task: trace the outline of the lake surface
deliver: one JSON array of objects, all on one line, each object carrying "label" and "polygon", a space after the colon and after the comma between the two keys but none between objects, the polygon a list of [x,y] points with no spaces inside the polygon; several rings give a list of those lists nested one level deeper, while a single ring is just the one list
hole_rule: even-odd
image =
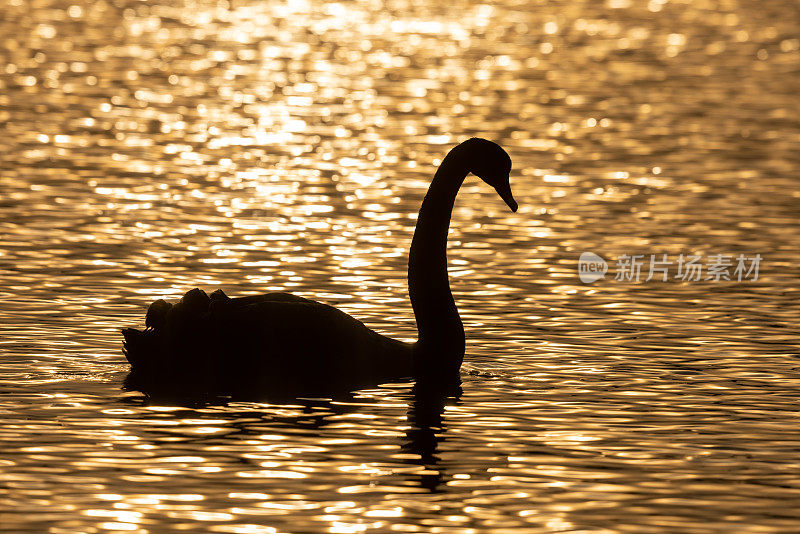
[{"label": "lake surface", "polygon": [[[0,530],[12,532],[220,532],[224,533],[793,532],[800,530],[800,296],[798,244],[800,240],[800,9],[795,1],[659,0],[451,2],[447,7],[411,1],[161,1],[1,0],[0,16]],[[194,286],[239,296],[283,289],[336,305],[384,333],[411,340],[416,334],[406,287],[406,255],[418,208],[436,166],[449,148],[472,135],[497,140],[513,158],[512,186],[521,209],[512,215],[488,186],[468,178],[453,213],[449,254],[451,283],[468,335],[461,396],[439,404],[417,403],[408,382],[356,392],[352,399],[183,406],[155,403],[121,387],[128,368],[121,351],[121,327],[142,327],[147,304],[159,298],[175,299]],[[731,259],[731,281],[678,278],[680,256]],[[578,257],[595,252],[610,264],[605,278],[588,285],[578,279]],[[642,278],[622,277],[622,256],[642,255]],[[758,255],[759,272],[736,279],[737,258]],[[675,263],[646,283],[651,254]]]}]

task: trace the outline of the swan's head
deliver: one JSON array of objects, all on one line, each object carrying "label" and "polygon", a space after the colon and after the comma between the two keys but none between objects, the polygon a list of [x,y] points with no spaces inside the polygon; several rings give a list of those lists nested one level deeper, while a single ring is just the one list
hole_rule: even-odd
[{"label": "swan's head", "polygon": [[459,145],[460,152],[462,153],[469,172],[473,173],[495,189],[500,196],[513,212],[517,211],[518,206],[513,197],[510,186],[510,173],[512,164],[509,156],[506,151],[494,142],[479,138],[472,138]]}]

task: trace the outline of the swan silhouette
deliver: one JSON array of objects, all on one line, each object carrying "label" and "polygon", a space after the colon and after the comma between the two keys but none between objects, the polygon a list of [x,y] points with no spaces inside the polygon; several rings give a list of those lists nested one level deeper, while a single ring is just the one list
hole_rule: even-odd
[{"label": "swan silhouette", "polygon": [[452,210],[458,190],[470,171],[492,186],[513,212],[518,208],[509,185],[511,158],[498,144],[474,137],[451,149],[437,170],[421,206],[409,253],[408,270],[409,294],[418,330],[418,342],[406,343],[378,334],[351,316],[331,306],[287,293],[230,298],[218,289],[209,296],[199,288],[190,290],[174,305],[158,299],[147,310],[144,331],[125,328],[123,351],[131,366],[125,387],[151,394],[234,396],[262,395],[313,396],[331,395],[398,379],[414,378],[419,386],[442,390],[459,385],[459,372],[465,349],[465,333],[449,285],[446,260],[446,242]]}]

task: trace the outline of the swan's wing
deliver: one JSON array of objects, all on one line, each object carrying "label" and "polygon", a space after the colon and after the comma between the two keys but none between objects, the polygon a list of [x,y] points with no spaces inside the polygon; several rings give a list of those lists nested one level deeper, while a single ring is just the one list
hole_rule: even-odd
[{"label": "swan's wing", "polygon": [[377,378],[404,375],[397,367],[410,367],[410,350],[404,344],[389,339],[371,330],[358,320],[332,306],[286,294],[280,294],[278,298],[233,302],[228,306],[214,308],[210,316],[210,326],[221,350],[219,363],[222,374],[227,369],[236,369],[237,380],[244,376],[270,388],[302,384],[310,391],[324,391],[365,383],[376,383]]},{"label": "swan's wing", "polygon": [[339,350],[357,345],[359,341],[369,339],[374,333],[362,323],[351,316],[329,305],[288,294],[270,294],[233,299],[226,305],[212,308],[209,319],[213,329],[220,336],[235,344],[242,342],[252,345],[258,352],[289,353],[305,352],[312,346]]}]

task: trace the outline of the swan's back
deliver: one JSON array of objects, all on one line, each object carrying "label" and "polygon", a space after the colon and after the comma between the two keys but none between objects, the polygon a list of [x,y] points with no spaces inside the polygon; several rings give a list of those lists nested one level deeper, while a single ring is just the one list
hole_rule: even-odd
[{"label": "swan's back", "polygon": [[331,306],[287,293],[274,293],[230,299],[220,289],[209,296],[195,288],[174,305],[159,301],[150,306],[144,331],[124,329],[126,355],[133,368],[127,382],[128,387],[154,393],[179,391],[213,395],[249,395],[266,392],[272,395],[332,394],[411,375],[411,346],[380,335],[349,315]]}]

